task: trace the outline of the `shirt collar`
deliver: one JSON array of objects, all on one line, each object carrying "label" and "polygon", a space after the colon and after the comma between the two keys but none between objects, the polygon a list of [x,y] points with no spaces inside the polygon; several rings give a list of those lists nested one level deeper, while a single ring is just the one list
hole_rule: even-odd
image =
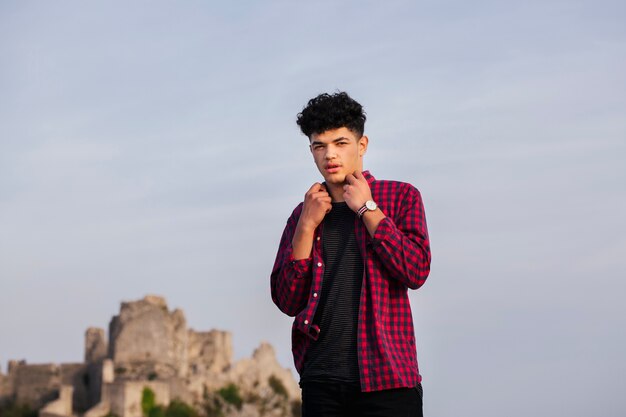
[{"label": "shirt collar", "polygon": [[367,171],[363,171],[362,173],[364,177],[367,181],[369,186],[376,180],[374,176],[368,171],[370,170],[365,170]]}]

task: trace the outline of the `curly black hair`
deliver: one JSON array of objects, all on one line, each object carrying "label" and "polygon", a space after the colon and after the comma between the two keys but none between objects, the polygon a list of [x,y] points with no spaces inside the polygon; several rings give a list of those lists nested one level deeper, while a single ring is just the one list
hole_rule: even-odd
[{"label": "curly black hair", "polygon": [[338,92],[332,95],[325,93],[321,94],[310,100],[307,105],[297,116],[297,122],[303,134],[310,138],[314,134],[319,134],[329,130],[345,127],[349,129],[359,137],[363,135],[366,116],[362,106],[348,95],[346,92]]}]

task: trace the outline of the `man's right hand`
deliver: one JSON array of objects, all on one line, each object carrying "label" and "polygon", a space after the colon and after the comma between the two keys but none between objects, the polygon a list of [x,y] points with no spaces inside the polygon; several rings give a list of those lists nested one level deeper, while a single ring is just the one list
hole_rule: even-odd
[{"label": "man's right hand", "polygon": [[295,259],[304,259],[310,256],[313,243],[313,238],[314,232],[317,227],[323,220],[326,214],[332,209],[331,198],[324,185],[315,182],[306,193],[301,214],[296,228],[292,243],[293,249],[293,254]]},{"label": "man's right hand", "polygon": [[299,221],[299,225],[307,231],[314,231],[323,220],[325,216],[332,208],[331,202],[331,198],[324,185],[315,182],[310,188],[305,195],[302,211]]}]

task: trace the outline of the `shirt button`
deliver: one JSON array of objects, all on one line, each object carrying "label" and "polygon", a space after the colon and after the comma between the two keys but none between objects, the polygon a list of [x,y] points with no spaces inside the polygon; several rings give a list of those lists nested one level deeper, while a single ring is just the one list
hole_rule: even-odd
[{"label": "shirt button", "polygon": [[322,267],[322,263],[320,262],[318,262],[317,265],[318,267]]},{"label": "shirt button", "polygon": [[304,320],[304,324],[307,325],[308,325],[309,321],[308,320]]},{"label": "shirt button", "polygon": [[317,297],[318,295],[319,294],[315,293],[314,292],[313,297]]},{"label": "shirt button", "polygon": [[316,239],[318,242],[320,239],[319,235]]}]

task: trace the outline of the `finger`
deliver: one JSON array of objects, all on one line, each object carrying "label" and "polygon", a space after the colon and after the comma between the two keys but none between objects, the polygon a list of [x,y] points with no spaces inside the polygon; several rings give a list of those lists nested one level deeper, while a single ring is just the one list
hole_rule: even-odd
[{"label": "finger", "polygon": [[320,190],[320,188],[324,188],[325,189],[322,184],[321,184],[317,182],[311,186],[307,192],[307,194],[315,192]]},{"label": "finger", "polygon": [[326,197],[330,198],[330,196],[327,192],[321,191],[317,191],[319,192],[312,193],[311,196],[312,198],[317,199]]},{"label": "finger", "polygon": [[348,184],[347,184],[343,186],[343,190],[346,191],[349,189],[350,185]]},{"label": "finger", "polygon": [[357,169],[353,174],[355,178],[359,180],[364,179],[364,177],[361,171]]},{"label": "finger", "polygon": [[356,179],[354,175],[350,174],[346,175],[346,181],[350,184],[352,185],[353,184],[356,182]]}]

